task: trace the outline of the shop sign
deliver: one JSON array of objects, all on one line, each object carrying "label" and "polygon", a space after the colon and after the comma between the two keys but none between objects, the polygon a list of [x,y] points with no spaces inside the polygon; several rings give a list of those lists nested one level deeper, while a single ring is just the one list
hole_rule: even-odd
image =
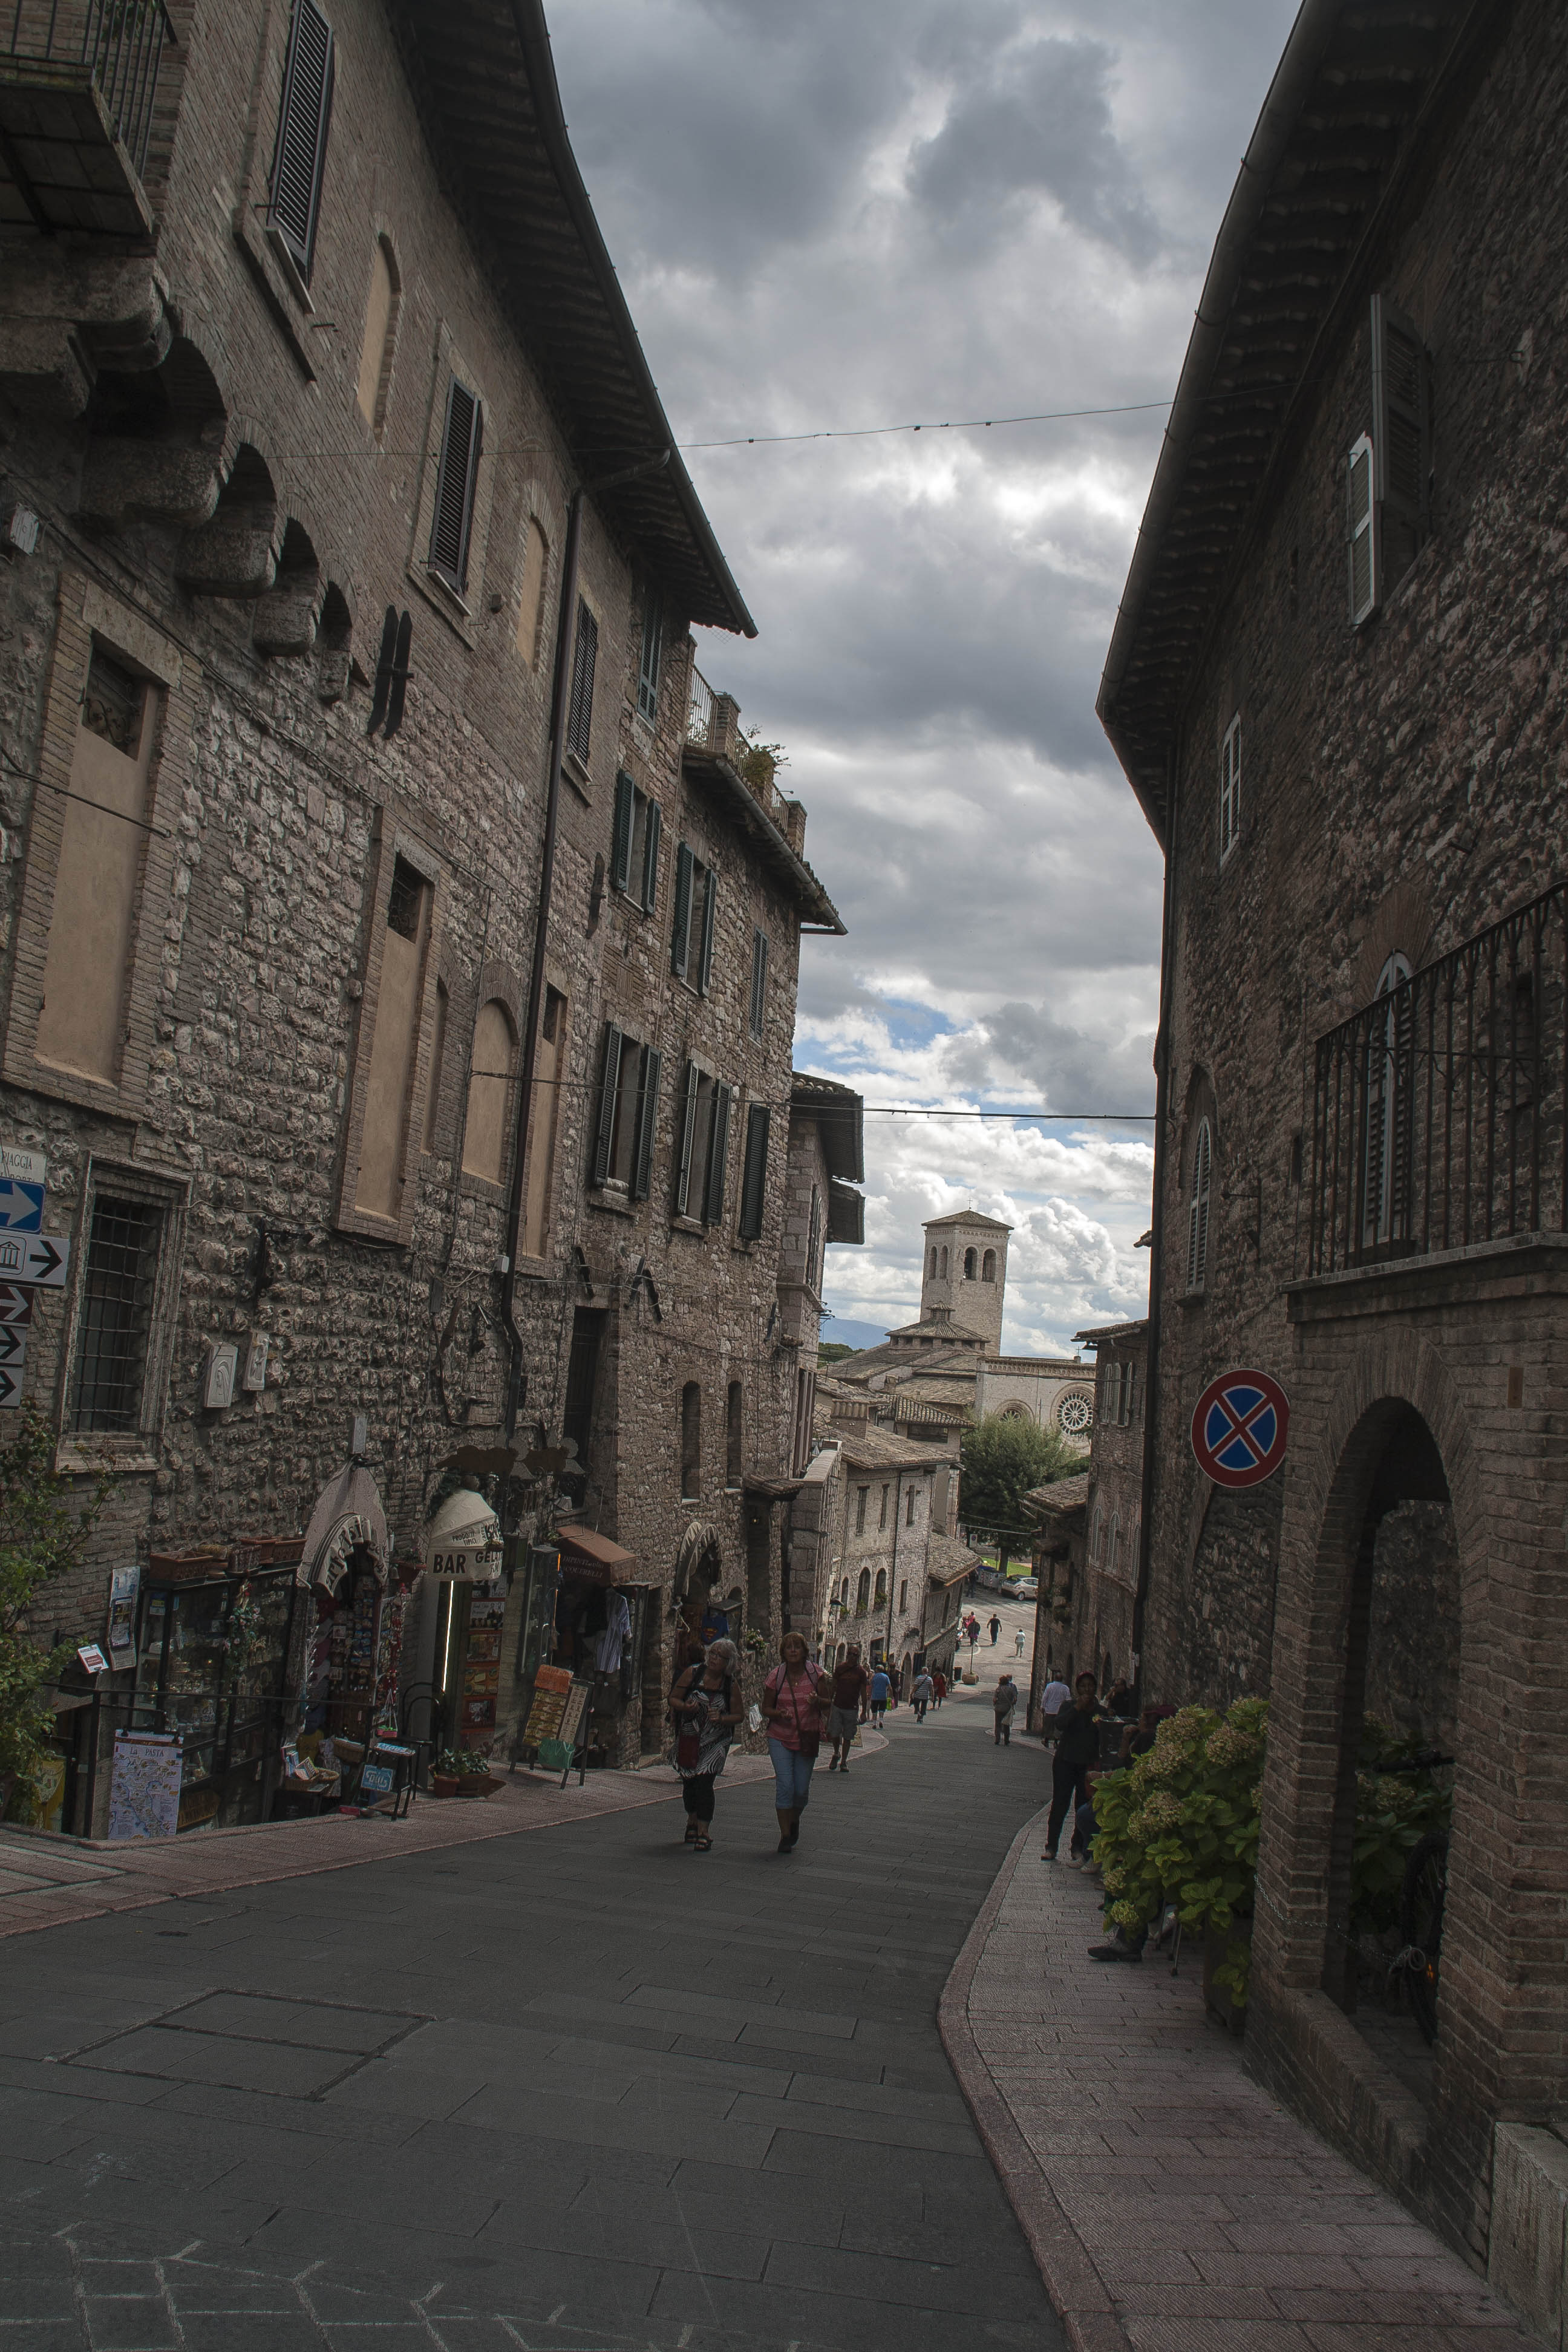
[{"label": "shop sign", "polygon": [[22,1183],[41,1188],[47,1184],[47,1164],[46,1154],[0,1140],[0,1181]]},{"label": "shop sign", "polygon": [[497,1543],[472,1549],[460,1549],[432,1553],[428,1572],[439,1578],[487,1580],[500,1573],[503,1557],[502,1547]]},{"label": "shop sign", "polygon": [[95,1675],[109,1671],[110,1661],[101,1647],[96,1643],[79,1646],[76,1654],[82,1668],[90,1675]]},{"label": "shop sign", "polygon": [[181,1736],[115,1730],[110,1796],[109,1838],[115,1841],[173,1837],[178,1829],[182,1773]]},{"label": "shop sign", "polygon": [[139,1566],[132,1565],[113,1570],[110,1574],[107,1640],[110,1659],[116,1666],[128,1665],[132,1660],[134,1649],[134,1626],[140,1575]]}]

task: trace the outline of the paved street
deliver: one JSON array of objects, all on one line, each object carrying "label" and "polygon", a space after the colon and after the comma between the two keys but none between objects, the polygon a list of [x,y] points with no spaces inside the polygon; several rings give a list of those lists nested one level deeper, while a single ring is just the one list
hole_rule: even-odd
[{"label": "paved street", "polygon": [[1037,1748],[993,1749],[984,1692],[970,1693],[920,1727],[900,1709],[886,1755],[859,1757],[847,1782],[819,1770],[799,1853],[778,1858],[767,1785],[722,1790],[712,1855],[684,1851],[679,1806],[665,1804],[49,1928],[7,1941],[3,2105],[6,2352],[79,2347],[290,2352],[297,2347],[845,2347],[845,2352],[1047,2351],[1065,2340],[940,2046],[934,2013],[944,1979],[1015,1834],[1043,1794]]}]

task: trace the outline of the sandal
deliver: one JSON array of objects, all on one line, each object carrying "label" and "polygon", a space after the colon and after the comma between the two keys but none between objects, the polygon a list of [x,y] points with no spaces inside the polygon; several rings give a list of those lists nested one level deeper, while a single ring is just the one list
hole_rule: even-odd
[{"label": "sandal", "polygon": [[708,1834],[700,1832],[694,1842],[696,1850],[701,1853],[705,1853],[711,1850],[711,1839]]},{"label": "sandal", "polygon": [[688,1820],[685,1834],[685,1843],[690,1845],[696,1843],[700,1833],[700,1825],[695,1820]]}]

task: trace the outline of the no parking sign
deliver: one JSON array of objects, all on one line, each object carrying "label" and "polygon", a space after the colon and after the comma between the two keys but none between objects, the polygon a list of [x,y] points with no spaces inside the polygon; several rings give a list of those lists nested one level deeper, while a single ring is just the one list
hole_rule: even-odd
[{"label": "no parking sign", "polygon": [[1289,1402],[1278,1382],[1260,1370],[1244,1369],[1223,1372],[1205,1389],[1194,1408],[1191,1427],[1192,1448],[1200,1467],[1215,1484],[1232,1490],[1247,1487],[1266,1480],[1281,1465],[1286,1451],[1289,1413]]}]

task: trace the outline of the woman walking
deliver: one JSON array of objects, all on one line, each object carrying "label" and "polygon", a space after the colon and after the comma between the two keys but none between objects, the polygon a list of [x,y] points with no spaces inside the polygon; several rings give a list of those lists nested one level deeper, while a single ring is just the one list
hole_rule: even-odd
[{"label": "woman walking", "polygon": [[733,1642],[724,1638],[710,1643],[704,1660],[695,1661],[679,1677],[669,1705],[677,1725],[676,1768],[683,1782],[683,1798],[687,1815],[686,1843],[703,1853],[710,1850],[716,1778],[721,1773],[734,1730],[742,1718],[733,1685],[739,1654]]},{"label": "woman walking", "polygon": [[781,1644],[781,1664],[771,1672],[764,1685],[762,1705],[775,1775],[775,1806],[780,1831],[779,1853],[792,1853],[799,1837],[799,1818],[808,1800],[811,1777],[820,1743],[823,1707],[831,1693],[826,1676],[810,1664],[805,1637],[794,1632],[785,1634]]}]

